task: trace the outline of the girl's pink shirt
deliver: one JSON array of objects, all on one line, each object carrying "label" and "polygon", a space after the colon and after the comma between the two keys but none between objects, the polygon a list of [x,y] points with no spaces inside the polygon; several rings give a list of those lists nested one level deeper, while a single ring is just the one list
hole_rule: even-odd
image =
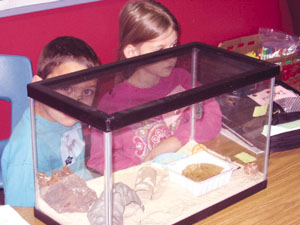
[{"label": "girl's pink shirt", "polygon": [[[162,115],[120,129],[113,132],[112,154],[113,166],[113,171],[127,168],[141,163],[145,155],[150,151],[162,140],[171,136],[176,137],[183,145],[189,141],[190,135],[190,127],[191,111],[189,106],[183,112],[177,115],[177,119],[170,124]],[[109,114],[115,112],[167,96],[177,87],[180,86],[187,90],[191,88],[191,76],[185,69],[175,68],[168,78],[161,78],[159,83],[155,87],[142,89],[136,87],[125,81],[115,87],[111,93],[107,93],[100,101],[99,109]],[[222,114],[219,105],[215,99],[208,99],[203,102],[202,109],[202,117],[196,120],[195,140],[199,143],[212,139],[219,134],[221,127]],[[93,129],[91,137],[91,155],[88,162],[88,166],[104,174],[104,139],[103,132]]]}]

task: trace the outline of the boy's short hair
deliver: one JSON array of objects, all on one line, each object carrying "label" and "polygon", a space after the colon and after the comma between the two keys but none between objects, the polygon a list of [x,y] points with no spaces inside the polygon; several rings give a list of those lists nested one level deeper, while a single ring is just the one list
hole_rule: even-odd
[{"label": "boy's short hair", "polygon": [[55,68],[64,63],[68,61],[75,61],[86,66],[88,68],[100,65],[100,62],[96,54],[92,48],[88,44],[82,40],[71,36],[62,36],[54,39],[47,44],[43,49],[39,58],[37,72],[38,76],[39,76],[43,79],[47,78],[48,75],[52,73]]}]

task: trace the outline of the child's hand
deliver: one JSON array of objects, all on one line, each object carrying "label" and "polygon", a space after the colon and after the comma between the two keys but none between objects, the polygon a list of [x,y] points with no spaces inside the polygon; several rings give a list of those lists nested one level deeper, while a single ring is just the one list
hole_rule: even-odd
[{"label": "child's hand", "polygon": [[145,156],[144,161],[148,161],[153,159],[157,156],[163,153],[173,152],[177,152],[181,147],[181,143],[178,139],[174,137],[170,137],[160,142],[158,146],[156,147],[150,152]]}]

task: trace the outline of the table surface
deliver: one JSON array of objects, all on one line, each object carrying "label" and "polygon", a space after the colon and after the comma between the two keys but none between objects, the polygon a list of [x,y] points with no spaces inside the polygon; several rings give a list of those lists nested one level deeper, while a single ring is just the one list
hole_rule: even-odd
[{"label": "table surface", "polygon": [[[255,224],[266,225],[270,224],[274,225],[291,224],[300,224],[300,148],[281,152],[271,153],[270,155],[268,177],[268,184],[267,188],[243,200],[236,203],[197,223],[195,225],[209,224],[214,225],[218,224],[227,225],[235,224],[244,225]],[[45,224],[33,216],[33,208],[29,207],[13,207],[30,225],[39,225]]]}]

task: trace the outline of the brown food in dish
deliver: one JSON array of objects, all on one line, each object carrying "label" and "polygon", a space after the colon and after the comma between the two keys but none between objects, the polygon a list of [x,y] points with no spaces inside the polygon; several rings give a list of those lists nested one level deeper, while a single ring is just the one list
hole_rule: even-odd
[{"label": "brown food in dish", "polygon": [[216,175],[220,174],[223,169],[222,167],[213,164],[205,163],[202,163],[198,164],[193,164],[189,165],[182,171],[182,175],[194,181],[199,182],[207,179]]}]

